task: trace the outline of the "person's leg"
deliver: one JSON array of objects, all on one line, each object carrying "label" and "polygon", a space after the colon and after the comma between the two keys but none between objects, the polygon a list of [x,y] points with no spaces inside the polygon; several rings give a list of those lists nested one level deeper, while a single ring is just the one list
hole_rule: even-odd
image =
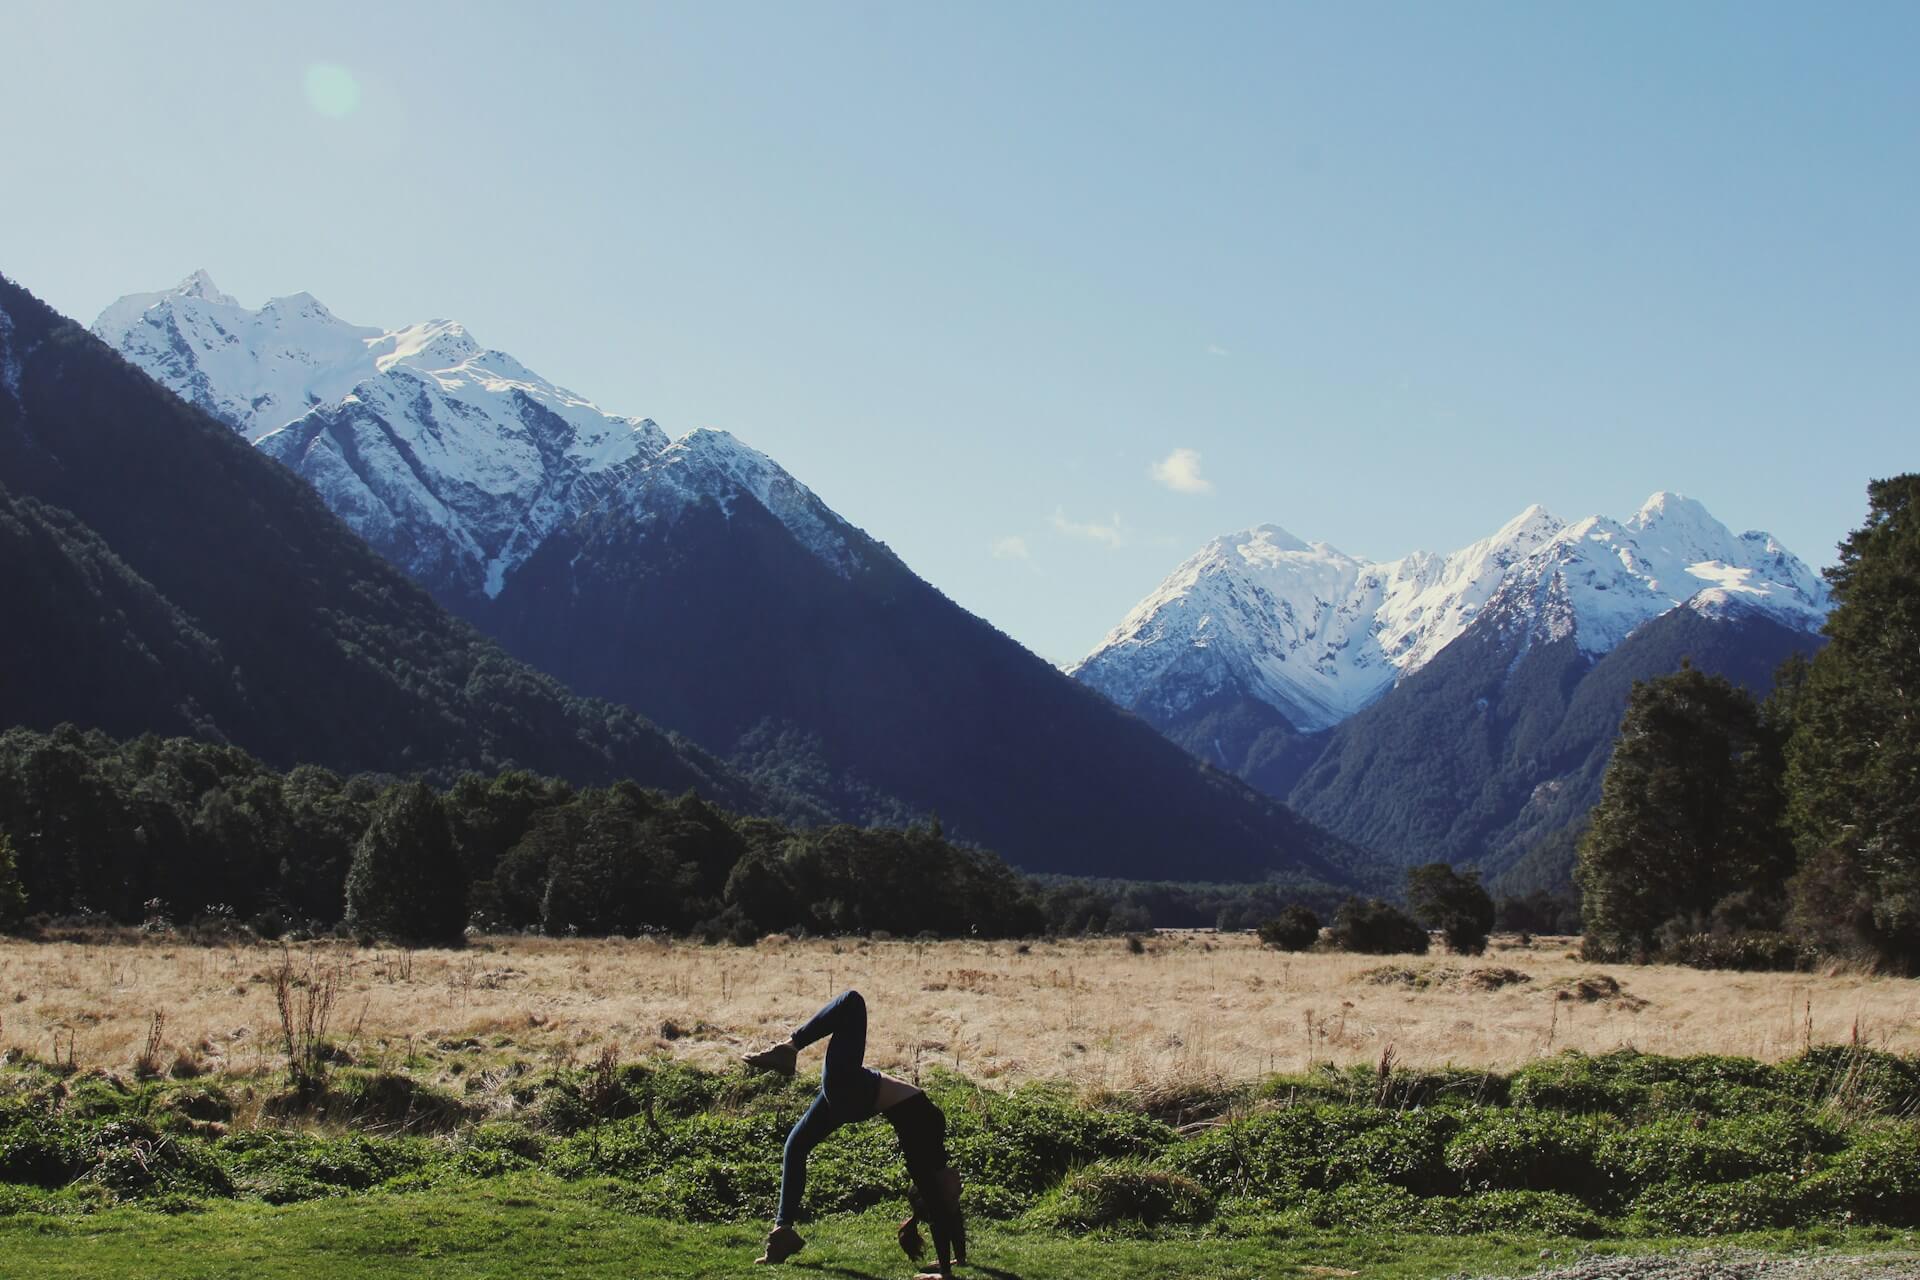
[{"label": "person's leg", "polygon": [[863,998],[857,990],[850,989],[839,994],[816,1012],[790,1036],[789,1042],[798,1049],[802,1049],[820,1040],[854,1029],[864,1039],[867,1015]]},{"label": "person's leg", "polygon": [[783,1151],[781,1191],[775,1221],[776,1227],[791,1227],[797,1220],[802,1204],[805,1189],[807,1160],[811,1152],[836,1126],[828,1100],[823,1092],[816,1096],[809,1108],[791,1130]]},{"label": "person's leg", "polygon": [[863,1064],[867,1025],[867,1011],[863,998],[857,990],[848,989],[840,994],[819,1010],[791,1035],[789,1042],[797,1049],[803,1049],[819,1040],[831,1038],[827,1050],[827,1069],[844,1069],[847,1065],[857,1068]]},{"label": "person's leg", "polygon": [[860,992],[850,989],[837,996],[794,1032],[788,1042],[796,1052],[822,1039],[828,1040],[821,1076],[823,1090],[833,1099],[844,1121],[871,1115],[878,1077],[864,1068],[867,1028],[867,1010]]}]

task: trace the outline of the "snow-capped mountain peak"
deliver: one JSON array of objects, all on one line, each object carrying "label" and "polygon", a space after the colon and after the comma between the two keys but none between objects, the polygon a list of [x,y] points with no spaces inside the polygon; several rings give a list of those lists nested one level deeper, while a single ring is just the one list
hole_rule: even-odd
[{"label": "snow-capped mountain peak", "polygon": [[1547,640],[1572,636],[1583,652],[1595,656],[1610,651],[1645,621],[1699,598],[1702,607],[1746,607],[1769,613],[1790,626],[1816,630],[1831,607],[1826,587],[1817,574],[1763,532],[1735,536],[1698,501],[1673,493],[1657,492],[1626,522],[1595,515],[1568,527],[1519,568],[1502,589],[1501,610]]},{"label": "snow-capped mountain peak", "polygon": [[424,369],[448,369],[462,364],[481,353],[481,348],[460,323],[444,320],[434,320],[410,326],[385,334],[376,346],[383,349],[373,357],[376,371],[384,372],[396,364],[406,363]]},{"label": "snow-capped mountain peak", "polygon": [[[227,422],[312,483],[329,505],[381,552],[451,604],[500,593],[508,576],[554,532],[615,497],[631,504],[709,497],[726,509],[744,493],[768,507],[798,539],[843,573],[854,563],[845,525],[777,464],[722,433],[695,432],[676,444],[650,419],[618,416],[538,375],[508,353],[487,348],[457,321],[438,319],[390,330],[349,325],[309,293],[294,293],[248,310],[198,271],[170,291],[123,297],[102,312],[94,331],[166,386]],[[641,482],[656,467],[670,481],[663,486]]]},{"label": "snow-capped mountain peak", "polygon": [[173,292],[216,304],[232,306],[237,305],[235,299],[219,290],[205,269],[197,269],[178,285]]},{"label": "snow-capped mountain peak", "polygon": [[1624,523],[1597,515],[1567,525],[1537,504],[1526,508],[1489,537],[1446,556],[1420,551],[1394,561],[1369,564],[1269,525],[1212,541],[1149,594],[1072,673],[1128,707],[1164,719],[1222,692],[1239,692],[1268,703],[1304,732],[1325,728],[1367,705],[1426,663],[1485,615],[1547,641],[1571,636],[1589,656],[1608,652],[1638,626],[1683,603],[1714,616],[1755,608],[1806,631],[1817,628],[1830,605],[1820,577],[1764,533],[1733,536],[1699,501],[1660,491]]}]

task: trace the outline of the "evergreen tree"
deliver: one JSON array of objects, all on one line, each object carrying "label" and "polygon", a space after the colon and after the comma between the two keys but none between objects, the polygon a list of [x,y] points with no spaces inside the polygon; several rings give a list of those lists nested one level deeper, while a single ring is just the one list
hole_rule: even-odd
[{"label": "evergreen tree", "polygon": [[420,781],[395,784],[375,802],[346,879],[346,918],[350,925],[401,941],[423,945],[458,945],[462,941],[466,915],[466,883],[441,799]]},{"label": "evergreen tree", "polygon": [[1355,896],[1344,901],[1337,911],[1331,933],[1333,944],[1341,950],[1366,954],[1427,954],[1430,942],[1428,932],[1403,911],[1379,899],[1365,899]]},{"label": "evergreen tree", "polygon": [[18,868],[16,856],[11,840],[4,832],[0,832],[0,933],[18,932],[27,917],[27,900],[24,886]]},{"label": "evergreen tree", "polygon": [[1804,868],[1795,885],[1795,929],[1818,940],[1821,928],[1846,932],[1845,917],[1864,907],[1865,940],[1887,961],[1910,968],[1920,963],[1920,473],[1870,483],[1868,520],[1841,545],[1839,563],[1826,571],[1837,604],[1825,627],[1830,642],[1810,663],[1792,701],[1793,731],[1787,747],[1788,812]]},{"label": "evergreen tree", "polygon": [[1311,949],[1318,939],[1321,928],[1320,918],[1310,909],[1297,903],[1286,907],[1276,916],[1261,923],[1256,929],[1263,945],[1285,951],[1303,951]]},{"label": "evergreen tree", "polygon": [[1587,951],[1592,958],[1613,959],[1649,956],[1664,925],[1705,931],[1717,904],[1733,893],[1753,894],[1770,905],[1775,919],[1792,864],[1791,849],[1780,826],[1779,743],[1750,694],[1725,680],[1685,665],[1673,675],[1635,684],[1587,835],[1581,840],[1576,877],[1581,889]]},{"label": "evergreen tree", "polygon": [[1483,954],[1495,918],[1495,908],[1492,898],[1480,883],[1478,872],[1458,873],[1446,862],[1435,862],[1408,870],[1407,879],[1407,902],[1413,917],[1428,928],[1442,931],[1450,950],[1457,954]]}]

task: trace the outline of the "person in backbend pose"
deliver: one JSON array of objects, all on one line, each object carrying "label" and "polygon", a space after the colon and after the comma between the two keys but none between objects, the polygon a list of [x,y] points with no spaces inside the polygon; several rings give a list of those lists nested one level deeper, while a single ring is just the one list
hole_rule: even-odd
[{"label": "person in backbend pose", "polygon": [[924,1222],[933,1237],[939,1268],[921,1277],[950,1277],[953,1264],[966,1262],[965,1224],[959,1206],[960,1180],[947,1161],[944,1114],[921,1089],[864,1066],[868,1012],[858,991],[847,990],[819,1010],[786,1041],[743,1057],[749,1066],[791,1076],[801,1049],[826,1038],[821,1089],[787,1138],[783,1154],[782,1183],[776,1219],[758,1263],[782,1263],[805,1245],[794,1227],[803,1199],[807,1159],[814,1147],[837,1127],[882,1114],[894,1127],[912,1183],[910,1216],[899,1228],[898,1239],[910,1258],[918,1265],[925,1250],[916,1226]]}]

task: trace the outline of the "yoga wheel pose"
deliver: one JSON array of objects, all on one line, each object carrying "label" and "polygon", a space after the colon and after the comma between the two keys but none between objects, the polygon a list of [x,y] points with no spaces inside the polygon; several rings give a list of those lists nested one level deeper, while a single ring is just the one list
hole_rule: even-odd
[{"label": "yoga wheel pose", "polygon": [[966,1261],[965,1227],[959,1204],[960,1178],[947,1162],[945,1116],[923,1091],[907,1082],[884,1075],[864,1066],[867,1025],[866,1003],[857,991],[847,990],[818,1011],[787,1040],[743,1057],[748,1066],[787,1075],[794,1074],[800,1050],[826,1039],[821,1089],[785,1141],[778,1211],[759,1263],[781,1263],[801,1250],[805,1242],[794,1228],[804,1196],[807,1160],[814,1147],[839,1126],[883,1115],[894,1127],[912,1184],[908,1199],[913,1211],[896,1233],[902,1248],[917,1266],[926,1252],[917,1228],[924,1222],[933,1238],[938,1270],[921,1272],[915,1280],[938,1280],[952,1275],[952,1266]]}]

